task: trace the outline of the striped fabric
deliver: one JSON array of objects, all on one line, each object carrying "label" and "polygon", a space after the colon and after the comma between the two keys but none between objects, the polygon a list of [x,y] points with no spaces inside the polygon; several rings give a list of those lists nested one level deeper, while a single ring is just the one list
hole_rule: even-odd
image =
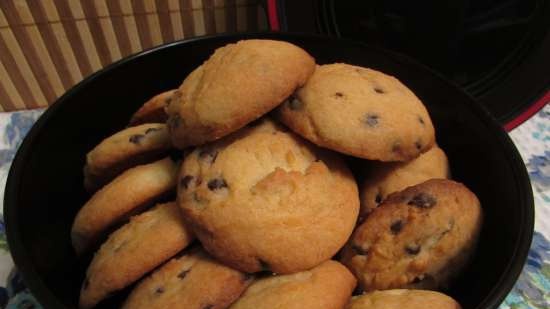
[{"label": "striped fabric", "polygon": [[10,111],[48,106],[72,86],[95,71],[123,57],[160,44],[200,35],[229,32],[262,30],[267,29],[266,16],[258,0],[49,0],[0,0],[0,111]]}]

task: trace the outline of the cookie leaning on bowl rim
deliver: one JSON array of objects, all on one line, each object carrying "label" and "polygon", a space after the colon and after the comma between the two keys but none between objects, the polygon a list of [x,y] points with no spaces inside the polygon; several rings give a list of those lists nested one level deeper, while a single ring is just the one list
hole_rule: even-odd
[{"label": "cookie leaning on bowl rim", "polygon": [[127,170],[94,194],[79,211],[74,220],[71,231],[71,238],[72,244],[77,254],[81,254],[97,243],[103,234],[133,213],[140,210],[175,188],[177,179],[177,164],[168,157],[149,164],[140,165]]},{"label": "cookie leaning on bowl rim", "polygon": [[412,91],[395,78],[375,70],[342,63],[317,66],[316,70],[303,87],[297,90],[277,111],[280,120],[294,131],[317,145],[350,155],[366,159],[384,161],[407,161],[430,149],[435,141],[435,132],[429,115],[425,107]]},{"label": "cookie leaning on bowl rim", "polygon": [[412,288],[431,289],[446,288],[451,280],[465,267],[475,249],[482,224],[482,211],[479,200],[470,190],[460,183],[445,179],[433,179],[392,194],[385,200],[358,226],[342,251],[341,260],[358,278],[359,286],[366,291],[400,288]]},{"label": "cookie leaning on bowl rim", "polygon": [[177,147],[182,149],[188,146],[193,146],[216,140],[237,130],[268,112],[281,103],[299,87],[303,85],[314,70],[315,61],[308,53],[299,47],[285,41],[263,40],[254,39],[241,41],[218,48],[208,60],[188,75],[173,96],[165,111],[169,116],[168,123],[173,143]]},{"label": "cookie leaning on bowl rim", "polygon": [[194,237],[191,231],[183,222],[180,209],[173,201],[169,203],[159,204],[150,210],[131,218],[129,222],[111,234],[108,239],[95,254],[87,270],[85,279],[81,289],[79,304],[79,308],[86,309],[94,307],[99,301],[117,291],[131,284],[156,267],[172,257],[183,249],[193,241]]},{"label": "cookie leaning on bowl rim", "polygon": [[104,139],[86,155],[86,164],[84,168],[84,186],[90,192],[94,192],[113,179],[125,170],[132,167],[159,159],[166,155],[172,147],[166,124],[162,123],[148,123],[124,129]]}]

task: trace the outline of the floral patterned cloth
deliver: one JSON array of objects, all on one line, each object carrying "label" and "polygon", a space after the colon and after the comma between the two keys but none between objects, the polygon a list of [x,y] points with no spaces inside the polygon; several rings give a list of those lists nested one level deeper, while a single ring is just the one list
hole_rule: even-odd
[{"label": "floral patterned cloth", "polygon": [[[529,120],[513,130],[510,135],[521,154],[529,172],[534,192],[536,212],[536,220],[534,237],[525,267],[516,284],[499,309],[550,309],[550,159],[550,101],[546,106]],[[42,114],[43,110],[8,113],[0,113],[0,197],[3,197],[5,185],[10,165],[23,138],[37,118]],[[0,308],[16,309],[31,308],[37,309],[42,308],[25,287],[13,265],[7,245],[3,220],[0,216]],[[1,198],[0,203],[4,204]]]}]

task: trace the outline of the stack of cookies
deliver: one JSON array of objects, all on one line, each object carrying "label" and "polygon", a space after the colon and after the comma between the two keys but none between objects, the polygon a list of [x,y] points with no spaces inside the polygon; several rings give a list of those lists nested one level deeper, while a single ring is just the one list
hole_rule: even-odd
[{"label": "stack of cookies", "polygon": [[[87,154],[84,184],[92,198],[78,211],[70,236],[77,255],[96,251],[82,285],[79,304],[82,309],[95,307],[118,290],[133,286],[122,308],[248,309],[293,308],[344,309],[393,308],[461,308],[454,299],[434,290],[445,290],[470,259],[480,231],[482,216],[479,200],[467,187],[451,180],[446,154],[436,144],[434,127],[423,103],[399,80],[374,70],[342,63],[318,65],[306,51],[288,42],[265,40],[245,40],[217,49],[211,57],[187,76],[179,88],[159,94],[143,105],[132,117],[127,128],[107,138]],[[346,156],[360,158],[363,166],[354,177],[347,165]]]}]

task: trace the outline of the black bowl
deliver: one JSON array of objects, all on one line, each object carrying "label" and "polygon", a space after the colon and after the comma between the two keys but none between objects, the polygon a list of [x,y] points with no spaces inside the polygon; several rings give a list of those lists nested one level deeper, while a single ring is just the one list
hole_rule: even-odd
[{"label": "black bowl", "polygon": [[85,266],[77,260],[70,245],[70,228],[75,214],[88,197],[82,186],[82,170],[86,153],[103,138],[123,128],[127,123],[131,114],[148,98],[164,90],[177,87],[189,72],[202,63],[217,47],[246,38],[265,38],[286,40],[301,46],[314,56],[318,63],[345,62],[374,68],[397,77],[414,91],[426,104],[436,127],[438,144],[448,153],[454,178],[464,183],[479,196],[484,210],[485,220],[478,250],[471,264],[448,292],[466,308],[497,308],[512,287],[521,271],[530,245],[533,229],[534,213],[532,193],[525,167],[515,147],[501,127],[480,105],[458,88],[426,68],[402,56],[354,42],[314,36],[279,34],[270,33],[210,37],[177,42],[149,50],[120,61],[89,77],[69,91],[44,113],[31,130],[19,150],[11,168],[5,194],[5,216],[8,242],[16,264],[31,291],[45,308],[75,308]]}]

